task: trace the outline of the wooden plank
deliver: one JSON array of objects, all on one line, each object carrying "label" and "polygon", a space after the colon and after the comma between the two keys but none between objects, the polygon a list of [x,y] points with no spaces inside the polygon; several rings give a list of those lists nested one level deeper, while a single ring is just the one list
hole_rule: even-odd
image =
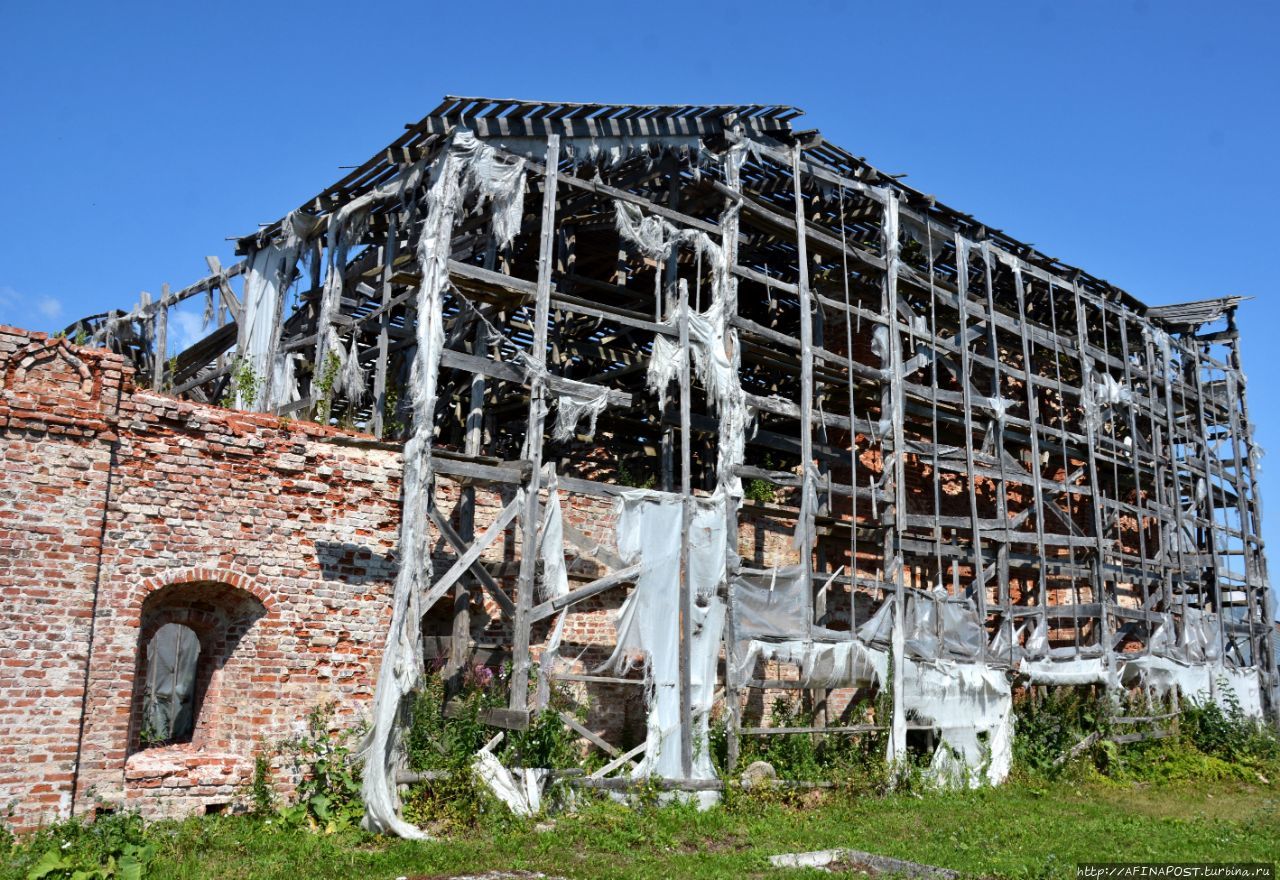
[{"label": "wooden plank", "polygon": [[679,667],[680,741],[682,773],[688,778],[693,774],[692,701],[692,674],[693,608],[689,569],[690,535],[692,528],[691,437],[690,419],[691,407],[691,360],[689,326],[689,300],[687,283],[682,279],[678,282],[679,300],[678,306],[680,347],[679,392],[681,451],[681,529],[679,539],[678,619],[680,624]]},{"label": "wooden plank", "polygon": [[[470,570],[507,616],[514,616],[515,606],[513,602],[480,561],[476,559],[470,566]],[[433,505],[430,510],[431,519],[457,553],[463,554],[471,544],[463,539],[452,527],[437,508]],[[434,459],[432,464],[436,464],[442,459]]]},{"label": "wooden plank", "polygon": [[530,615],[531,623],[536,623],[556,613],[561,610],[586,599],[627,583],[633,582],[640,572],[641,566],[637,564],[610,573],[570,592],[565,595],[546,601],[531,609]]},{"label": "wooden plank", "polygon": [[[489,726],[512,730],[525,730],[529,727],[530,713],[526,710],[516,710],[500,707],[492,707],[480,710],[477,717],[481,722]],[[444,706],[444,717],[449,718],[460,717],[465,710],[457,700],[450,700]]]},{"label": "wooden plank", "polygon": [[165,376],[167,365],[168,313],[170,290],[168,283],[163,283],[158,307],[154,315],[156,347],[154,352],[153,381],[153,390],[158,392],[164,390]]},{"label": "wooden plank", "polygon": [[523,710],[527,707],[530,664],[529,650],[531,617],[537,558],[537,540],[545,416],[547,408],[544,376],[545,370],[553,252],[555,232],[558,179],[559,135],[552,134],[547,137],[544,195],[541,217],[538,271],[533,340],[529,355],[533,370],[528,413],[525,457],[531,462],[531,471],[525,491],[525,505],[521,520],[522,548],[516,598],[517,607],[513,638],[513,666],[509,706],[514,710]]},{"label": "wooden plank", "polygon": [[568,712],[562,710],[559,714],[565,724],[581,737],[602,750],[612,757],[617,757],[622,753],[618,749],[584,726]]},{"label": "wooden plank", "polygon": [[483,552],[507,527],[519,512],[519,504],[514,500],[505,507],[501,513],[478,539],[473,542],[444,575],[433,583],[421,601],[422,613],[426,613],[478,559]]},{"label": "wooden plank", "polygon": [[[800,424],[800,457],[802,485],[802,498],[816,497],[816,488],[813,484],[814,455],[812,434],[813,418],[813,302],[809,286],[808,259],[805,235],[797,234],[795,238],[801,355],[800,396],[799,410]],[[797,544],[799,544],[801,580],[806,612],[806,638],[814,622],[813,566],[814,521],[812,507],[801,504],[806,513],[802,522],[797,522]],[[797,144],[792,151],[791,162],[795,231],[807,228],[804,208],[804,197],[800,172],[801,147]]]},{"label": "wooden plank", "polygon": [[378,336],[374,378],[372,432],[377,437],[384,437],[387,399],[387,378],[390,325],[390,305],[394,290],[393,277],[398,245],[397,215],[393,213],[389,218],[387,234],[382,256],[381,313],[378,318]]}]

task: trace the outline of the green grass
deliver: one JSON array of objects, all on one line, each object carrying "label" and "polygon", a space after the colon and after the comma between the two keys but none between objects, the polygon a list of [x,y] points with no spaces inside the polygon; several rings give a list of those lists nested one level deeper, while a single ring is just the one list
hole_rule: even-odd
[{"label": "green grass", "polygon": [[[998,789],[854,799],[836,795],[788,804],[741,798],[723,808],[702,813],[683,807],[629,810],[601,800],[588,804],[577,815],[555,818],[552,830],[537,831],[534,823],[493,817],[481,827],[437,841],[411,842],[375,837],[352,830],[325,836],[248,817],[224,816],[152,825],[147,836],[158,852],[146,871],[147,878],[239,878],[297,880],[336,878],[365,880],[500,869],[536,870],[572,878],[709,878],[804,877],[806,872],[784,872],[769,868],[767,856],[783,852],[848,847],[957,869],[969,875],[1020,878],[1071,877],[1077,861],[1280,861],[1280,787],[1233,780],[1122,784],[1091,778],[1081,782],[1018,780]],[[0,861],[0,878],[22,878],[39,853],[29,846]]]}]

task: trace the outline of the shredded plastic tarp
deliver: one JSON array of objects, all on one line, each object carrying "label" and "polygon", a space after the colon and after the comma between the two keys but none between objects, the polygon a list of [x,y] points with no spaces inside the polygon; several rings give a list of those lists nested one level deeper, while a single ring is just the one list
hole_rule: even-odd
[{"label": "shredded plastic tarp", "polygon": [[293,244],[270,244],[251,255],[248,260],[237,332],[237,360],[252,371],[254,377],[266,377],[271,370],[270,389],[262,388],[254,399],[247,399],[243,388],[237,387],[235,404],[237,408],[258,411],[267,411],[277,404],[276,396],[287,400],[290,390],[284,386],[288,378],[283,363],[273,362],[272,353],[278,333],[283,291],[288,285],[298,257],[298,247]]},{"label": "shredded plastic tarp", "polygon": [[1058,660],[1048,659],[1026,661],[1021,668],[1021,672],[1026,675],[1032,684],[1057,685],[1071,686],[1096,684],[1111,688],[1118,687],[1119,677],[1117,670],[1108,664],[1104,657]]},{"label": "shredded plastic tarp", "polygon": [[980,663],[960,663],[949,661],[918,662],[908,658],[904,663],[903,702],[906,713],[920,722],[932,725],[938,732],[941,742],[934,755],[931,767],[935,780],[943,784],[977,787],[985,782],[997,785],[1007,777],[1012,759],[1012,700],[1010,684],[1004,672]]},{"label": "shredded plastic tarp", "polygon": [[587,441],[594,437],[598,417],[608,405],[608,388],[570,380],[561,380],[564,388],[557,394],[557,417],[552,437],[557,441],[562,442],[572,439],[584,417],[589,420],[589,428],[587,432]]},{"label": "shredded plastic tarp", "polygon": [[[416,350],[409,385],[415,427],[404,447],[400,544],[402,559],[393,594],[392,618],[374,696],[370,731],[361,750],[366,760],[361,792],[366,809],[363,825],[367,830],[393,833],[405,838],[423,838],[424,832],[401,819],[394,775],[404,758],[400,722],[406,698],[420,682],[423,663],[419,624],[424,611],[419,602],[430,581],[431,566],[428,527],[431,484],[431,451],[439,367],[444,341],[442,298],[448,282],[448,264],[455,221],[467,197],[477,190],[495,203],[495,236],[512,234],[509,213],[515,190],[523,187],[523,161],[509,165],[499,160],[494,150],[465,131],[457,130],[431,166],[426,215],[416,250],[422,277],[417,299]],[[419,163],[403,179],[376,190],[383,199],[393,193],[408,198],[422,175]],[[499,178],[510,191],[493,184]]]},{"label": "shredded plastic tarp", "polygon": [[1222,631],[1218,615],[1192,608],[1185,608],[1183,612],[1182,635],[1175,650],[1177,658],[1193,664],[1202,663],[1214,664],[1222,660]]},{"label": "shredded plastic tarp", "polygon": [[473,760],[472,771],[489,789],[499,799],[516,815],[522,817],[533,817],[542,811],[542,792],[550,775],[550,770],[539,768],[521,768],[509,769],[503,766],[489,750],[481,750]]},{"label": "shredded plastic tarp", "polygon": [[1262,694],[1262,674],[1257,667],[1235,668],[1216,663],[1184,663],[1171,658],[1147,655],[1123,661],[1121,679],[1124,686],[1140,686],[1151,689],[1157,697],[1165,697],[1175,690],[1180,696],[1197,704],[1214,703],[1228,712],[1237,710],[1246,717],[1259,718],[1263,717]]},{"label": "shredded plastic tarp", "polygon": [[[642,566],[634,588],[619,611],[617,648],[604,666],[622,672],[639,656],[646,668],[648,715],[646,749],[633,773],[634,777],[656,776],[675,779],[715,779],[709,751],[708,718],[712,706],[725,608],[716,591],[725,574],[726,532],[724,497],[720,492],[710,498],[683,499],[679,495],[635,489],[620,496],[617,502],[618,551],[624,562]],[[690,775],[683,773],[681,750],[680,671],[680,633],[682,613],[691,616],[693,638],[689,649],[694,753]],[[685,503],[692,507],[688,539],[688,606],[680,607],[680,549]],[[697,801],[706,807],[719,799],[716,792],[698,792]]]},{"label": "shredded plastic tarp", "polygon": [[751,639],[739,653],[739,664],[736,674],[738,683],[742,684],[749,680],[757,663],[775,661],[794,665],[799,668],[799,683],[812,688],[854,688],[872,685],[883,686],[888,679],[888,653],[868,647],[856,640],[830,641],[813,641],[797,639],[776,642]]},{"label": "shredded plastic tarp", "polygon": [[1097,369],[1087,357],[1082,362],[1084,377],[1081,398],[1087,421],[1091,429],[1096,431],[1102,428],[1113,408],[1119,405],[1132,403],[1132,392],[1104,370]]},{"label": "shredded plastic tarp", "polygon": [[678,340],[680,321],[687,320],[693,370],[706,390],[709,406],[719,417],[719,436],[717,466],[718,485],[734,495],[741,496],[741,483],[736,470],[742,463],[748,417],[746,398],[739,381],[737,332],[729,325],[726,304],[733,301],[737,284],[729,274],[723,249],[701,231],[680,229],[658,217],[645,215],[634,205],[619,200],[615,202],[616,226],[622,238],[644,255],[656,260],[664,260],[672,256],[679,246],[692,247],[711,269],[711,303],[700,313],[685,304],[666,323],[670,333],[656,333],[650,356],[647,377],[648,388],[659,396],[660,405],[665,406],[667,390],[682,368]]}]

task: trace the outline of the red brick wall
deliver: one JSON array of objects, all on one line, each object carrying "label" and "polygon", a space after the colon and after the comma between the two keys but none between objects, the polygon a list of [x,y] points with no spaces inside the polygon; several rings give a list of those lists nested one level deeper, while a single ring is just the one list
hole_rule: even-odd
[{"label": "red brick wall", "polygon": [[0,487],[0,630],[4,635],[0,642],[0,814],[14,804],[20,822],[65,816],[70,808],[106,486],[123,370],[118,361],[86,362],[64,345],[0,329]]},{"label": "red brick wall", "polygon": [[[0,449],[4,491],[0,495],[0,684],[0,809],[12,803],[19,829],[67,816],[87,812],[100,803],[134,806],[151,815],[180,813],[231,800],[248,775],[256,745],[290,737],[311,707],[334,700],[341,724],[357,721],[372,689],[386,621],[398,526],[399,454],[341,444],[341,433],[312,425],[176,401],[133,386],[131,372],[115,355],[0,327]],[[201,705],[192,743],[139,750],[139,650],[147,632],[170,620],[193,626],[202,640]]]}]

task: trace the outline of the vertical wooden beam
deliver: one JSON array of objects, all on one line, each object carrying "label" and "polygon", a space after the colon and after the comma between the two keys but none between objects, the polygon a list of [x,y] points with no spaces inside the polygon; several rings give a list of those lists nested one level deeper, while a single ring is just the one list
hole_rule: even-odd
[{"label": "vertical wooden beam", "polygon": [[[1033,377],[1035,373],[1032,360],[1032,344],[1028,332],[1021,332],[1020,339],[1024,372],[1027,380],[1024,384],[1028,416],[1030,424],[1029,438],[1032,461],[1029,469],[1033,476],[1033,495],[1037,548],[1039,562],[1037,584],[1037,603],[1040,607],[1040,619],[1047,625],[1047,581],[1046,577],[1047,555],[1044,537],[1044,504],[1053,502],[1044,500],[1041,486],[1042,470],[1039,438],[1041,427],[1038,403]],[[1020,266],[1012,265],[1020,326],[1026,324],[1025,285]],[[1011,655],[1008,659],[1012,662],[1013,623],[1011,618],[1005,623],[1010,629]]]},{"label": "vertical wooden beam", "polygon": [[[1181,478],[1183,461],[1176,452],[1180,442],[1174,400],[1174,373],[1172,355],[1173,340],[1166,336],[1166,345],[1162,347],[1162,360],[1166,422],[1168,430],[1165,456],[1170,465],[1172,480],[1170,503],[1173,509],[1175,527],[1177,534],[1175,549],[1177,560],[1179,596],[1171,602],[1169,610],[1179,615],[1175,622],[1180,638],[1185,636],[1185,611],[1187,599],[1187,578],[1188,572],[1183,546],[1187,533],[1184,529],[1182,503],[1183,490]],[[1194,498],[1194,484],[1188,490],[1188,498]],[[1182,394],[1182,384],[1179,380],[1178,385],[1180,397]],[[1185,411],[1185,397],[1182,405]]]},{"label": "vertical wooden beam", "polygon": [[812,432],[813,410],[813,300],[809,285],[806,229],[807,225],[800,168],[802,148],[798,143],[792,151],[792,166],[796,236],[801,356],[800,391],[800,455],[802,470],[802,492],[801,517],[797,524],[797,537],[799,546],[802,588],[805,599],[807,629],[811,630],[814,623],[813,561],[814,511],[805,499],[816,497],[816,487],[813,480],[813,449]]},{"label": "vertical wooden beam", "polygon": [[[474,577],[468,572],[458,579],[454,589],[452,642],[449,673],[460,671],[471,644],[471,618],[470,609],[472,598],[471,584]],[[465,423],[464,450],[468,456],[479,455],[482,443],[483,409],[485,390],[485,379],[482,373],[472,374],[469,407]],[[461,488],[458,507],[460,537],[467,542],[473,542],[475,535],[476,488],[472,482]],[[484,322],[477,322],[473,338],[472,355],[483,357],[487,346],[488,332]]]},{"label": "vertical wooden beam", "polygon": [[678,663],[679,667],[680,735],[681,763],[684,779],[692,778],[693,763],[691,653],[693,635],[692,614],[692,598],[689,577],[690,532],[692,527],[691,442],[691,392],[688,285],[684,280],[679,280],[677,312],[679,316],[680,366],[680,399],[679,404],[681,447],[680,451],[682,520],[679,553],[679,614],[680,634]]},{"label": "vertical wooden beam", "polygon": [[[726,575],[729,585],[725,627],[725,697],[728,708],[727,769],[731,775],[736,769],[740,745],[738,732],[741,724],[741,698],[735,682],[737,636],[734,622],[732,583],[740,568],[739,543],[739,493],[726,492]],[[721,217],[722,245],[727,270],[722,293],[726,332],[726,354],[731,363],[738,364],[738,353],[727,349],[736,345],[736,336],[732,328],[732,321],[738,313],[736,276],[733,271],[737,264],[739,224],[739,204],[732,199],[727,202]],[[728,152],[725,162],[725,184],[732,194],[740,194],[740,152],[746,146],[740,146]],[[717,480],[722,486],[738,479],[735,474],[717,474]]]},{"label": "vertical wooden beam", "polygon": [[379,332],[377,346],[377,358],[375,368],[372,423],[372,433],[380,438],[384,435],[386,402],[390,316],[390,304],[393,292],[392,280],[398,245],[397,213],[389,214],[387,238],[382,253],[381,314],[379,321]]},{"label": "vertical wooden beam", "polygon": [[549,308],[555,228],[559,159],[559,134],[549,134],[547,140],[546,165],[541,222],[541,232],[532,347],[529,354],[532,373],[525,457],[532,464],[521,522],[522,545],[516,604],[510,708],[519,711],[527,709],[529,672],[530,613],[535,582],[537,555],[537,531],[540,518],[540,493],[545,418],[547,410],[545,371]]},{"label": "vertical wooden beam", "polygon": [[[1051,279],[1048,287],[1051,327],[1055,339],[1053,360],[1060,412],[1060,447],[1062,458],[1062,494],[1067,503],[1067,518],[1074,523],[1076,502],[1073,494],[1067,491],[1068,479],[1075,471],[1068,445],[1068,398],[1062,372],[1062,354],[1079,359],[1076,343],[1067,338],[1065,326],[1059,327],[1057,292],[1067,289],[1067,285],[1057,284]],[[1073,574],[1071,578],[1073,640],[1078,651],[1080,644],[1079,607],[1082,602],[1080,584],[1081,579]],[[1076,569],[1076,546],[1073,542],[1067,546],[1068,563],[1072,569]],[[1077,408],[1082,411],[1083,392],[1077,389],[1076,394]],[[1073,317],[1075,304],[1073,299],[1070,305]]]},{"label": "vertical wooden beam", "polygon": [[[1103,489],[1097,464],[1095,433],[1087,411],[1083,422],[1086,430],[1087,454],[1093,513],[1097,559],[1094,569],[1093,599],[1099,605],[1099,642],[1104,648],[1104,662],[1109,662],[1111,654],[1109,649],[1111,636],[1108,592],[1106,588],[1107,577],[1103,567],[1106,561],[1106,540],[1104,534],[1105,523],[1101,500]],[[1073,283],[1071,287],[1075,307],[1077,328],[1077,348],[1082,385],[1081,392],[1081,403],[1092,400],[1092,389],[1085,388],[1091,369],[1087,362],[1090,356],[1087,350],[1089,343],[1088,328],[1085,306],[1079,287]]]},{"label": "vertical wooden beam", "polygon": [[163,390],[167,365],[167,332],[168,320],[167,316],[170,291],[169,283],[162,283],[161,294],[157,310],[153,318],[155,325],[155,345],[152,389],[158,392]]},{"label": "vertical wooden beam", "polygon": [[[1272,629],[1275,613],[1273,598],[1261,544],[1261,514],[1259,509],[1260,495],[1252,454],[1254,439],[1248,413],[1247,388],[1240,358],[1238,338],[1233,338],[1230,343],[1230,363],[1238,377],[1236,398],[1229,404],[1239,412],[1234,416],[1239,427],[1239,437],[1245,445],[1244,454],[1239,458],[1241,467],[1247,467],[1248,517],[1241,522],[1246,556],[1252,563],[1252,567],[1246,569],[1250,592],[1258,591],[1255,607],[1259,623],[1268,627],[1266,635],[1259,638],[1255,660],[1264,672],[1264,694],[1274,722],[1280,726],[1280,705],[1276,705],[1277,690],[1277,660]],[[1228,312],[1228,328],[1235,330],[1235,309]]]},{"label": "vertical wooden beam", "polygon": [[[1168,366],[1163,359],[1157,360],[1156,347],[1150,333],[1146,333],[1143,340],[1145,356],[1144,362],[1148,378],[1148,395],[1150,400],[1151,452],[1153,472],[1153,486],[1160,515],[1158,519],[1159,545],[1157,553],[1160,563],[1163,610],[1171,615],[1174,609],[1173,586],[1174,572],[1180,570],[1173,561],[1175,556],[1180,557],[1180,540],[1177,526],[1179,499],[1170,487],[1175,478],[1169,475],[1169,466],[1176,470],[1172,455],[1172,445],[1165,447],[1165,424],[1158,418],[1157,403],[1163,403],[1167,407],[1172,406],[1166,397],[1161,397],[1161,384],[1164,392],[1168,391]],[[1172,615],[1169,624],[1174,625]]]},{"label": "vertical wooden beam", "polygon": [[[1137,406],[1136,401],[1128,407],[1128,423],[1131,445],[1130,452],[1135,491],[1134,506],[1145,513],[1148,506],[1144,498],[1142,478],[1142,458],[1146,454],[1140,445],[1136,412]],[[1139,512],[1137,520],[1137,533],[1139,548],[1139,565],[1142,575],[1141,591],[1144,609],[1150,609],[1150,581],[1144,524],[1145,516]],[[1125,314],[1118,314],[1118,321],[1125,386],[1132,393],[1136,391],[1130,362],[1130,349],[1126,324],[1128,322]]]},{"label": "vertical wooden beam", "polygon": [[[1219,485],[1218,492],[1219,498],[1215,499],[1215,481],[1210,466],[1210,448],[1204,402],[1205,394],[1202,379],[1202,365],[1203,355],[1193,339],[1190,346],[1196,359],[1191,367],[1194,384],[1196,407],[1199,428],[1196,440],[1199,449],[1201,469],[1206,488],[1205,506],[1204,511],[1208,526],[1205,542],[1211,556],[1214,609],[1218,616],[1222,648],[1225,653],[1227,643],[1224,615],[1222,604],[1222,585],[1219,576],[1222,564],[1219,552],[1218,532],[1220,525],[1217,514],[1218,508],[1226,506],[1225,493]],[[1203,603],[1201,609],[1205,610]]]},{"label": "vertical wooden beam", "polygon": [[[662,296],[657,307],[664,318],[670,318],[677,295],[676,286],[678,267],[678,259],[676,254],[672,252],[654,272],[661,273],[662,285]],[[675,487],[674,468],[674,428],[668,424],[663,430],[660,445],[660,486],[663,492],[673,492]],[[677,160],[672,156],[668,156],[663,160],[668,176],[667,207],[678,210],[680,200],[679,173]],[[687,290],[684,294],[687,302]]]},{"label": "vertical wooden beam", "polygon": [[961,387],[963,410],[966,475],[970,513],[974,574],[973,588],[979,617],[985,627],[987,616],[987,589],[975,481],[976,466],[974,457],[972,371],[968,331],[968,280],[970,243],[957,233],[955,238],[958,296],[958,329],[955,337],[959,345],[961,364]]},{"label": "vertical wooden beam", "polygon": [[[997,584],[996,603],[1000,612],[1002,626],[1010,618],[1009,563],[1008,493],[1009,485],[1005,462],[1004,435],[1004,419],[992,416],[991,425],[994,432],[994,449],[999,475],[999,484],[995,493],[997,516],[1001,526],[997,551]],[[996,310],[993,285],[991,248],[989,241],[983,241],[982,248],[987,315],[988,355],[993,360],[992,399],[1002,400],[1001,387],[1000,355],[995,318]],[[979,659],[985,660],[988,653],[988,645],[984,636]],[[988,622],[985,616],[982,620],[984,631]]]},{"label": "vertical wooden beam", "polygon": [[[898,300],[897,291],[900,256],[898,198],[891,190],[882,190],[884,214],[882,229],[882,243],[886,265],[883,287],[882,308],[888,332],[888,390],[882,397],[881,420],[889,418],[892,437],[892,470],[888,475],[892,481],[892,521],[888,522],[884,542],[885,575],[892,577],[894,604],[893,669],[892,711],[890,752],[896,764],[905,758],[906,713],[904,697],[905,651],[905,576],[902,544],[905,522],[905,441],[901,414],[904,407],[901,339],[898,327]],[[971,451],[971,443],[966,443],[966,449]],[[970,415],[966,406],[966,422]]]}]

